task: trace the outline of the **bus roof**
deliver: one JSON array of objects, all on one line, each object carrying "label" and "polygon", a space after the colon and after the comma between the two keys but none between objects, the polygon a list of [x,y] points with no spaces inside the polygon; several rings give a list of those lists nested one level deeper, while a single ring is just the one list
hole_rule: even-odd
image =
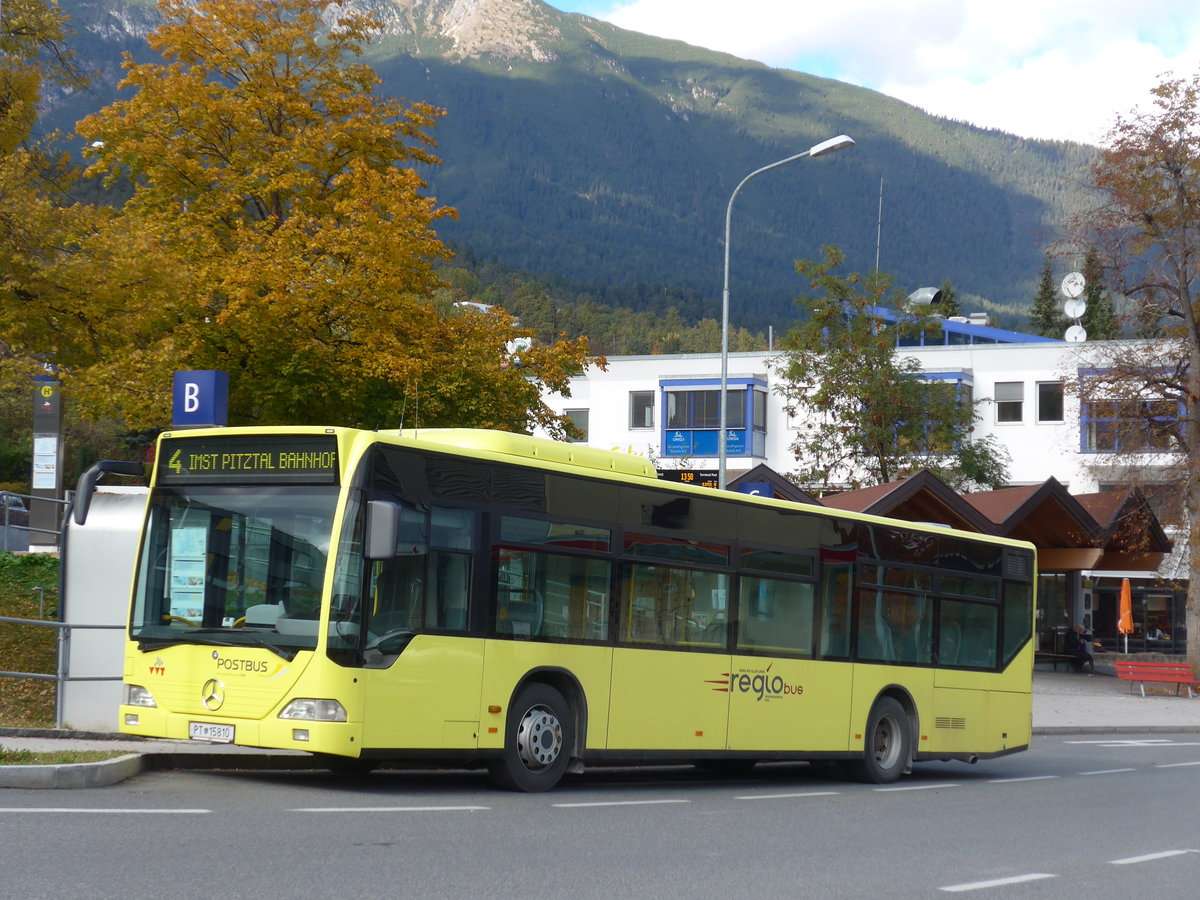
[{"label": "bus roof", "polygon": [[657,480],[657,470],[647,458],[619,452],[602,450],[509,432],[462,428],[431,428],[427,429],[407,429],[394,432],[402,437],[423,442],[470,450],[481,451],[551,462]]}]

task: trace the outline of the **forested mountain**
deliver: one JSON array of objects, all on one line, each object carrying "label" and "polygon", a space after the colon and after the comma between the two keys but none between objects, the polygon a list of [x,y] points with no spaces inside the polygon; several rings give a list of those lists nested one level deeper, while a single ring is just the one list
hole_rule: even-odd
[{"label": "forested mountain", "polygon": [[[875,92],[619,29],[585,16],[561,13],[538,0],[353,0],[354,7],[373,9],[387,24],[367,59],[384,80],[384,93],[437,104],[448,112],[435,130],[443,165],[425,173],[438,200],[458,208],[459,220],[441,222],[437,230],[466,259],[495,260],[576,294],[583,290],[602,303],[677,309],[688,321],[718,313],[721,291],[725,210],[734,186],[749,172],[843,132],[858,145],[828,158],[804,160],[754,180],[739,194],[733,214],[731,289],[733,320],[757,329],[793,318],[793,297],[803,289],[792,260],[819,257],[822,244],[843,248],[853,271],[874,267],[881,188],[880,268],[895,275],[902,290],[951,281],[961,294],[1026,308],[1034,295],[1045,247],[1066,215],[1085,200],[1081,179],[1092,150],[1084,145],[1033,141],[940,119]],[[88,91],[54,98],[46,125],[66,126],[114,98],[121,50],[150,59],[144,37],[158,19],[152,3],[136,0],[60,0],[76,32],[73,45],[82,62],[100,73]]]}]

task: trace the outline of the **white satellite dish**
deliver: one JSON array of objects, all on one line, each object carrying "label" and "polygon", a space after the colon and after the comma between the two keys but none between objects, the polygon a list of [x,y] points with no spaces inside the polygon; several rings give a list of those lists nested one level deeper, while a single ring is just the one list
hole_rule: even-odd
[{"label": "white satellite dish", "polygon": [[1080,325],[1076,324],[1069,327],[1065,332],[1064,339],[1068,342],[1076,343],[1085,341],[1087,336],[1086,330]]},{"label": "white satellite dish", "polygon": [[1064,300],[1063,308],[1065,315],[1069,318],[1078,320],[1083,316],[1087,308],[1087,304],[1085,300],[1080,298]]},{"label": "white satellite dish", "polygon": [[1064,296],[1073,299],[1080,296],[1083,292],[1086,285],[1086,281],[1082,273],[1076,271],[1068,274],[1064,277],[1061,286],[1061,290]]}]

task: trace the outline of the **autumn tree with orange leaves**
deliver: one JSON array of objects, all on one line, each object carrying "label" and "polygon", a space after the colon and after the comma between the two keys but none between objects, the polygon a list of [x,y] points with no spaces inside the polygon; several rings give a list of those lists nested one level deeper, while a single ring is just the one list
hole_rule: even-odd
[{"label": "autumn tree with orange leaves", "polygon": [[567,426],[540,401],[541,387],[565,392],[571,374],[587,362],[586,340],[532,345],[514,366],[505,345],[525,332],[501,309],[482,314],[457,308],[433,266],[450,255],[433,230],[437,220],[456,214],[430,195],[417,167],[437,164],[432,131],[442,110],[376,95],[379,79],[358,57],[380,23],[370,15],[345,9],[344,0],[159,0],[164,22],[148,39],[162,62],[124,61],[123,98],[77,125],[89,149],[89,175],[132,184],[132,196],[116,214],[94,216],[73,239],[72,253],[60,255],[61,272],[75,266],[75,290],[49,304],[31,298],[7,325],[23,347],[36,348],[59,368],[67,391],[96,415],[120,415],[131,428],[158,428],[170,422],[171,375],[174,370],[217,369],[230,374],[230,424],[344,424],[375,428],[449,425],[528,430],[539,424],[560,435]]}]

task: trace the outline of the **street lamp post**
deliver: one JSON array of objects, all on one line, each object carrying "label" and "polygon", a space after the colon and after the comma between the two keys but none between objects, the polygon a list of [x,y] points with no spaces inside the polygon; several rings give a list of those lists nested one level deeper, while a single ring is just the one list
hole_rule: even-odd
[{"label": "street lamp post", "polygon": [[850,147],[856,142],[846,135],[840,135],[814,145],[808,150],[757,169],[743,178],[735,188],[728,202],[725,220],[724,269],[722,303],[722,316],[721,373],[719,415],[720,419],[719,442],[719,467],[718,488],[724,490],[727,486],[727,440],[729,313],[730,236],[732,210],[734,200],[745,184],[755,176],[803,158],[820,156]]}]

